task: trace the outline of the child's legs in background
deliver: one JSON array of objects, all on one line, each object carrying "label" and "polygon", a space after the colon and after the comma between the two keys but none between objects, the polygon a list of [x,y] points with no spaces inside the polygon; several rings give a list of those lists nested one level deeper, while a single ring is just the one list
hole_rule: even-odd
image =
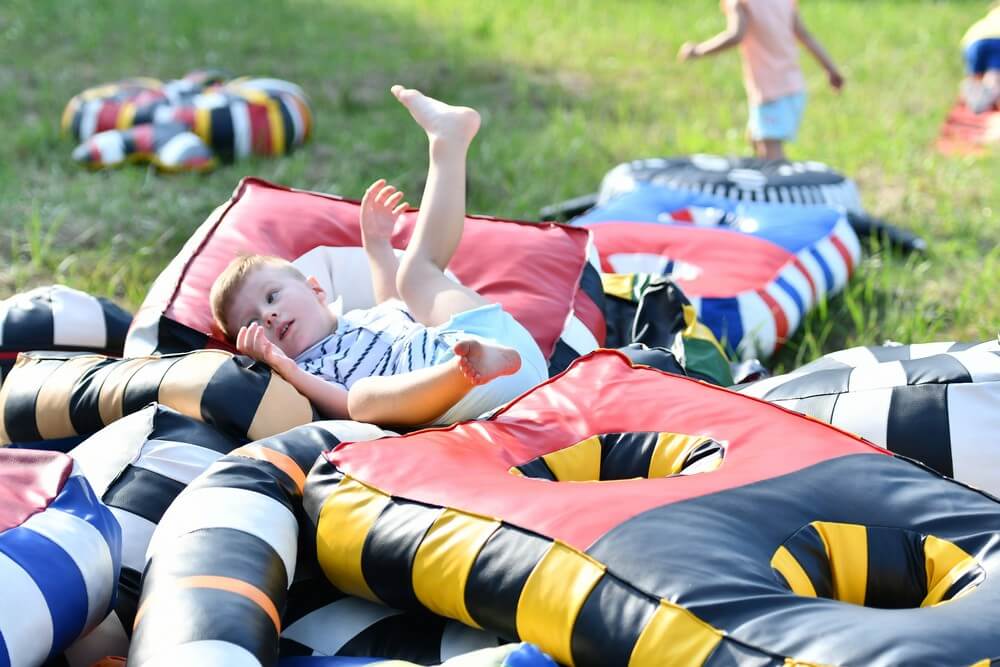
[{"label": "child's legs in background", "polygon": [[799,92],[759,104],[749,104],[748,134],[758,157],[771,160],[785,160],[784,142],[793,140],[797,134],[804,110],[806,98],[805,93]]},{"label": "child's legs in background", "polygon": [[1000,97],[1000,39],[984,39],[973,42],[966,47],[963,53],[966,65],[967,76],[962,85],[962,96],[969,108],[976,113],[987,111],[995,105]]}]

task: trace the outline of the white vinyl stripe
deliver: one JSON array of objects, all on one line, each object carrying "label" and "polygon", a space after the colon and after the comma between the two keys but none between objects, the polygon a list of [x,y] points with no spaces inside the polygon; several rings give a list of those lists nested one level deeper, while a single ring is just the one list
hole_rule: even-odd
[{"label": "white vinyl stripe", "polygon": [[657,276],[665,275],[672,262],[671,258],[656,253],[618,253],[607,256],[607,260],[614,273],[647,273]]},{"label": "white vinyl stripe", "polygon": [[588,236],[586,247],[586,254],[588,263],[596,270],[600,273],[602,271],[600,258],[600,254],[597,248],[594,239],[593,231],[587,230]]},{"label": "white vinyl stripe", "polygon": [[[864,347],[856,347],[838,351],[823,356],[821,359],[826,359],[833,360],[851,367],[855,368],[863,366],[876,365],[879,363],[877,359],[870,350]],[[804,368],[799,370],[806,370]]]},{"label": "white vinyl stripe", "polygon": [[842,215],[834,227],[833,234],[843,243],[852,259],[853,266],[856,267],[862,255],[862,250],[859,238],[850,225],[847,219],[846,215]]},{"label": "white vinyl stripe", "polygon": [[[737,343],[741,359],[751,359],[757,357],[768,357],[776,348],[776,326],[773,315],[760,296],[754,292],[745,292],[737,296],[738,307],[743,329],[743,339]],[[734,341],[728,341],[731,346]]]},{"label": "white vinyl stripe", "polygon": [[390,608],[356,597],[345,597],[310,613],[288,626],[282,633],[282,637],[298,642],[312,649],[316,655],[334,656],[350,641],[368,628],[382,620],[403,613],[398,610]]},{"label": "white vinyl stripe", "polygon": [[183,157],[188,150],[205,146],[204,142],[193,132],[182,132],[169,139],[166,143],[158,149],[158,158],[161,163],[168,166],[181,166]]},{"label": "white vinyl stripe", "polygon": [[981,382],[991,382],[1000,381],[1000,356],[987,352],[967,351],[949,353],[967,369],[974,383]]},{"label": "white vinyl stripe", "polygon": [[150,660],[142,664],[146,667],[176,667],[181,664],[190,667],[196,667],[222,665],[229,667],[261,667],[261,663],[247,650],[235,644],[219,640],[200,640],[173,646],[167,646],[158,650],[157,654]]},{"label": "white vinyl stripe", "polygon": [[440,660],[445,661],[460,655],[487,648],[493,648],[500,645],[497,636],[487,632],[469,627],[455,621],[446,621],[442,635],[440,651]]},{"label": "white vinyl stripe", "polygon": [[786,338],[792,336],[801,322],[801,316],[795,303],[789,294],[775,283],[771,282],[766,287],[764,291],[774,299],[782,310],[785,316],[787,323],[787,327]]},{"label": "white vinyl stripe", "polygon": [[790,284],[793,289],[799,296],[803,305],[804,312],[808,312],[814,304],[813,292],[805,275],[794,263],[790,263],[780,272],[780,277]]},{"label": "white vinyl stripe", "polygon": [[895,361],[855,367],[850,373],[847,390],[852,392],[872,389],[887,388],[907,385],[907,377],[902,363]]},{"label": "white vinyl stripe", "polygon": [[118,130],[108,130],[97,134],[92,137],[93,144],[98,150],[100,157],[100,163],[104,165],[115,165],[121,163],[125,158],[125,148],[123,135]]},{"label": "white vinyl stripe", "polygon": [[884,448],[887,441],[887,427],[892,389],[878,389],[853,393],[845,393],[840,395],[834,408],[831,423],[843,429],[854,433]]},{"label": "white vinyl stripe", "polygon": [[948,387],[948,413],[954,478],[995,495],[1000,494],[1000,441],[995,437],[1000,431],[1000,381],[976,384],[953,384]]},{"label": "white vinyl stripe", "polygon": [[739,390],[740,393],[760,398],[765,398],[767,393],[773,389],[782,385],[797,376],[793,374],[769,377],[759,380],[752,383],[746,387]]},{"label": "white vinyl stripe", "polygon": [[64,657],[70,667],[91,667],[104,657],[111,656],[127,656],[129,648],[129,639],[116,612],[112,612],[93,630],[76,641],[65,651]]},{"label": "white vinyl stripe", "polygon": [[561,334],[560,339],[574,350],[581,355],[586,354],[598,348],[599,344],[596,338],[593,334],[572,311]]},{"label": "white vinyl stripe", "polygon": [[287,112],[291,119],[293,131],[293,137],[288,138],[287,146],[300,145],[304,142],[305,132],[305,128],[304,121],[300,113],[298,105],[290,94],[282,94],[280,97],[280,103]]},{"label": "white vinyl stripe", "polygon": [[190,483],[223,455],[218,452],[198,445],[154,439],[147,441],[134,465],[185,484]]},{"label": "white vinyl stripe", "polygon": [[824,238],[814,246],[816,250],[823,258],[826,262],[833,277],[833,284],[830,290],[831,294],[839,292],[846,284],[848,278],[846,265],[843,258],[828,238]]},{"label": "white vinyl stripe", "polygon": [[250,152],[251,147],[250,132],[250,124],[248,108],[246,102],[242,100],[232,100],[230,104],[230,112],[233,126],[234,148],[235,158],[241,158],[246,157]]},{"label": "white vinyl stripe", "polygon": [[374,440],[384,437],[399,436],[396,432],[385,430],[371,424],[349,420],[324,420],[311,423],[313,427],[319,427],[327,431],[342,441],[356,442]]},{"label": "white vinyl stripe", "polygon": [[[978,344],[969,350],[979,352],[986,351],[991,351],[995,352],[1000,351],[1000,340],[991,340]],[[2,318],[1,314],[0,318]]]},{"label": "white vinyl stripe", "polygon": [[262,494],[246,490],[220,487],[187,489],[176,499],[163,516],[150,542],[146,556],[147,562],[160,548],[168,547],[172,541],[181,536],[199,529],[217,527],[232,528],[256,536],[274,548],[284,563],[288,582],[292,581],[295,569],[298,527],[295,517],[283,504]]},{"label": "white vinyl stripe", "polygon": [[918,359],[948,353],[948,351],[955,342],[949,341],[947,342],[937,342],[913,344],[909,346],[909,353],[910,359]]},{"label": "white vinyl stripe", "polygon": [[82,142],[90,138],[95,132],[97,125],[98,113],[103,104],[101,101],[93,100],[84,103],[81,112],[81,118],[79,126],[79,140]]},{"label": "white vinyl stripe", "polygon": [[71,557],[84,580],[88,598],[88,611],[84,631],[94,628],[108,611],[117,583],[111,550],[103,535],[93,525],[71,514],[51,508],[33,515],[21,526],[49,539],[60,547]]},{"label": "white vinyl stripe", "polygon": [[805,268],[815,286],[817,294],[817,299],[821,299],[830,292],[830,287],[826,283],[826,279],[822,269],[817,261],[810,252],[808,248],[802,250],[796,255],[800,262]]},{"label": "white vinyl stripe", "polygon": [[107,346],[107,336],[104,312],[100,302],[92,296],[76,290],[56,286],[52,292],[53,341],[56,346],[70,345],[82,347],[103,348]]},{"label": "white vinyl stripe", "polygon": [[3,637],[12,666],[40,665],[50,651],[53,639],[52,615],[41,591],[28,573],[6,555],[0,551],[0,582],[2,582],[4,603],[0,605],[0,633]]},{"label": "white vinyl stripe", "polygon": [[146,562],[145,555],[148,546],[156,527],[154,523],[143,517],[115,507],[109,507],[122,529],[122,566],[130,568],[139,572],[143,572]]},{"label": "white vinyl stripe", "polygon": [[[140,308],[133,320],[128,332],[123,353],[123,357],[137,357],[153,355],[159,344],[159,324],[163,313],[160,309],[148,307]],[[177,257],[187,257],[183,251]]]},{"label": "white vinyl stripe", "polygon": [[152,420],[155,414],[156,406],[150,405],[138,412],[113,422],[85,440],[69,452],[97,495],[102,497],[109,487],[120,475],[124,469],[138,457],[142,443],[146,440],[152,428]]}]

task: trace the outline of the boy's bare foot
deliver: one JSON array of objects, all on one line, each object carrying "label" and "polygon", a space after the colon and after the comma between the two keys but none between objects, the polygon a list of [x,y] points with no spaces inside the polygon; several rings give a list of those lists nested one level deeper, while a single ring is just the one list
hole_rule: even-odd
[{"label": "boy's bare foot", "polygon": [[424,129],[431,140],[443,140],[467,146],[478,131],[480,123],[480,114],[475,110],[468,107],[452,106],[423,94],[418,90],[406,88],[400,85],[394,85],[391,89],[392,94],[407,108],[417,123]]},{"label": "boy's bare foot", "polygon": [[520,369],[521,361],[519,353],[514,349],[504,346],[472,339],[458,342],[453,349],[459,361],[459,367],[464,376],[475,385],[485,384],[498,377],[516,373]]}]

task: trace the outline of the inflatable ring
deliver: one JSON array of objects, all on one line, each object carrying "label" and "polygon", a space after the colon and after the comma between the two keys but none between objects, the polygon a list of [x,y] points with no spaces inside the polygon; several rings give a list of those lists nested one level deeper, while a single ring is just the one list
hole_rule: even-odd
[{"label": "inflatable ring", "polygon": [[862,213],[863,209],[857,188],[853,181],[822,163],[813,161],[771,161],[755,158],[738,158],[699,154],[684,157],[640,159],[620,164],[608,172],[601,181],[597,204],[602,204],[623,193],[633,190],[641,183],[661,185],[680,190],[700,192],[739,201],[805,205],[826,205],[841,206],[852,212]]},{"label": "inflatable ring", "polygon": [[317,554],[328,579],[342,591],[405,608],[423,608],[536,645],[567,665],[757,664],[972,664],[1000,654],[1000,502],[820,422],[734,392],[629,363],[619,353],[601,350],[576,362],[566,372],[520,397],[487,419],[334,449],[311,471],[303,502],[317,529]]},{"label": "inflatable ring", "polygon": [[83,292],[61,285],[52,285],[31,290],[0,301],[0,385],[19,353],[34,350],[49,350],[88,351],[115,356],[121,356],[127,331],[132,319],[131,315],[109,300],[93,297]]},{"label": "inflatable ring", "polygon": [[891,451],[922,462],[938,472],[1000,496],[1000,449],[992,445],[994,434],[1000,432],[1000,346],[996,341],[982,344],[937,343],[854,348],[831,353],[795,371],[740,387],[739,391],[789,408],[855,433]]},{"label": "inflatable ring", "polygon": [[[187,351],[202,347],[227,347],[213,323],[208,300],[210,285],[240,251],[276,255],[302,264],[302,269],[317,276],[331,300],[342,296],[345,310],[375,304],[361,272],[367,275],[368,267],[361,250],[358,202],[324,194],[294,190],[249,177],[240,182],[231,200],[216,210],[157,279],[138,312],[126,342],[125,354],[130,356]],[[448,266],[458,281],[501,305],[532,333],[553,372],[561,371],[571,360],[602,345],[606,333],[601,307],[603,296],[596,258],[588,232],[553,224],[530,224],[479,216],[467,216],[462,241]],[[405,247],[417,213],[411,211],[403,214],[392,241],[397,248]]]},{"label": "inflatable ring", "polygon": [[0,606],[0,666],[11,667],[41,664],[48,657],[58,655],[78,637],[98,626],[114,605],[115,585],[119,572],[121,541],[120,529],[110,512],[99,501],[70,458],[60,453],[5,449],[0,451],[0,579],[3,583],[4,602]]}]

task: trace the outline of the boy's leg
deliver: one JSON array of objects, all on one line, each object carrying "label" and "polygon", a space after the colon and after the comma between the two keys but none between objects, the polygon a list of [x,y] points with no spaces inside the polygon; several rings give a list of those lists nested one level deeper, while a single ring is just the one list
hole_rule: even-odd
[{"label": "boy's leg", "polygon": [[784,144],[783,140],[773,139],[766,139],[759,142],[761,147],[760,149],[761,157],[767,160],[786,160],[783,146]]},{"label": "boy's leg", "polygon": [[470,143],[479,127],[480,117],[475,110],[465,107],[454,107],[424,95],[416,90],[393,86],[392,91],[428,135],[430,159],[427,179],[414,230],[397,272],[397,290],[416,320],[427,326],[435,326],[446,322],[451,316],[490,303],[477,293],[447,278],[443,272],[458,246],[464,228],[465,210],[466,155]]}]

